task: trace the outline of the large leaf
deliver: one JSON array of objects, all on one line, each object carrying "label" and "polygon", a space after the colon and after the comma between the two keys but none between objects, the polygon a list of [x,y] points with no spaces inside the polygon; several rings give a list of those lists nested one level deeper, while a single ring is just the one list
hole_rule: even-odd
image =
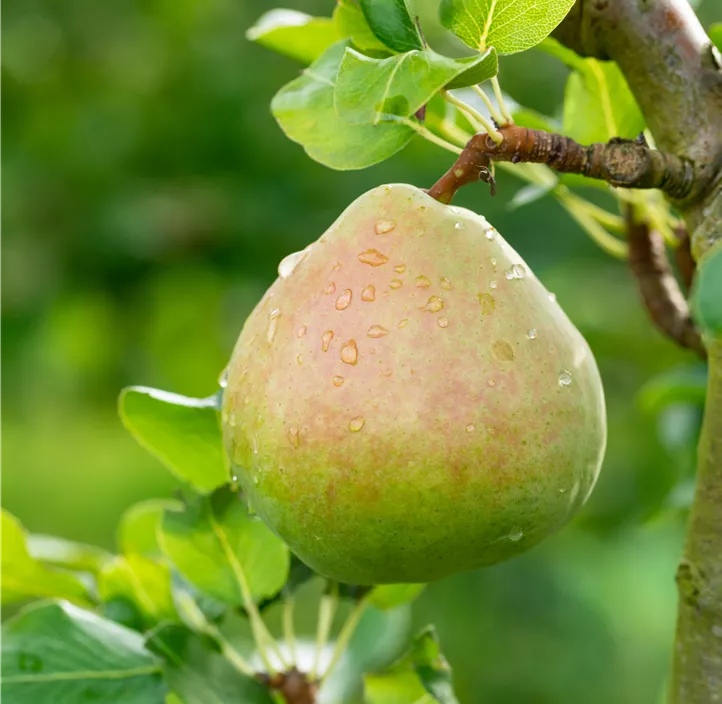
[{"label": "large leaf", "polygon": [[427,692],[416,673],[408,669],[401,670],[395,670],[382,674],[372,674],[364,676],[365,692],[365,704],[413,704],[417,703],[430,704]]},{"label": "large leaf", "polygon": [[397,607],[402,604],[411,602],[417,598],[425,588],[426,584],[389,584],[375,587],[369,594],[367,598],[370,604],[381,610],[385,610]]},{"label": "large leaf", "polygon": [[397,52],[405,52],[417,49],[421,49],[423,45],[417,29],[409,14],[404,0],[359,0],[364,15],[374,35],[387,47]]},{"label": "large leaf", "polygon": [[208,637],[197,634],[182,626],[164,625],[151,632],[147,640],[148,647],[165,661],[164,670],[165,678],[173,692],[180,696],[184,704],[273,704],[273,699],[269,691],[253,678],[236,670],[219,651],[214,641]]},{"label": "large leaf", "polygon": [[67,540],[53,536],[30,534],[28,538],[28,547],[30,554],[33,558],[51,566],[58,567],[68,570],[88,572],[93,574],[97,573],[108,560],[112,559],[112,554],[96,546]]},{"label": "large leaf", "polygon": [[174,474],[202,493],[207,493],[228,482],[230,478],[223,449],[217,409],[217,397],[197,399],[146,387],[130,387],[123,390],[119,400],[119,411],[124,424],[140,444],[167,466]]},{"label": "large leaf", "polygon": [[157,535],[163,513],[167,509],[181,510],[183,505],[180,501],[165,499],[151,499],[134,504],[125,511],[121,517],[117,532],[117,540],[119,548],[124,554],[131,554],[135,553],[150,556],[157,556],[162,553],[158,544]]},{"label": "large leaf", "polygon": [[126,556],[119,556],[105,566],[99,576],[98,589],[100,597],[106,602],[116,599],[124,599],[134,604],[143,616],[145,623],[149,625],[165,620],[173,621],[178,619],[171,595],[171,573],[167,565],[138,554],[130,554]]},{"label": "large leaf", "polygon": [[691,298],[694,318],[704,331],[718,337],[722,337],[722,243],[718,243],[715,247],[708,251],[699,261]]},{"label": "large leaf", "polygon": [[413,128],[399,124],[357,125],[351,124],[338,116],[334,107],[334,91],[337,73],[346,48],[350,42],[345,40],[334,44],[310,67],[304,71],[302,75],[285,86],[274,96],[271,106],[273,114],[287,136],[304,147],[309,156],[321,163],[335,169],[344,170],[365,168],[388,158],[403,148],[414,135]]},{"label": "large leaf", "polygon": [[188,581],[205,594],[226,603],[238,605],[243,604],[243,592],[246,588],[256,600],[271,597],[281,590],[288,576],[290,559],[287,546],[257,518],[252,518],[238,496],[229,491],[221,490],[210,498],[199,498],[180,511],[166,509],[159,534],[159,542],[164,552]]},{"label": "large leaf", "polygon": [[574,4],[574,0],[441,0],[440,13],[442,23],[469,46],[479,51],[484,51],[492,45],[499,54],[511,54],[531,48],[547,37],[566,15]]},{"label": "large leaf", "polygon": [[25,532],[17,519],[6,511],[2,510],[1,526],[2,542],[2,604],[35,598],[57,597],[80,603],[88,603],[88,594],[85,586],[76,576],[47,567],[30,555]]},{"label": "large leaf", "polygon": [[375,125],[384,120],[393,120],[399,117],[407,118],[412,116],[442,88],[462,75],[468,73],[480,78],[483,74],[487,79],[497,72],[496,55],[491,52],[481,56],[457,60],[447,58],[429,50],[421,51],[411,51],[385,59],[379,60],[364,55],[348,47],[339,68],[336,81],[335,98],[335,110],[342,119],[355,123],[371,123]]},{"label": "large leaf", "polygon": [[341,39],[349,38],[354,46],[366,52],[372,52],[376,54],[386,54],[390,53],[388,49],[374,34],[369,26],[361,8],[358,0],[337,0],[337,4],[333,14],[333,18],[337,31]]},{"label": "large leaf", "polygon": [[567,80],[564,105],[563,132],[583,144],[607,141],[613,137],[633,138],[645,129],[645,122],[640,110],[618,66],[614,63],[582,58],[553,39],[547,39],[539,45],[539,49],[561,60],[573,69]]},{"label": "large leaf", "polygon": [[453,688],[451,669],[443,655],[434,628],[430,626],[420,632],[415,638],[411,653],[411,659],[415,670],[425,689],[441,704],[458,704]]},{"label": "large leaf", "polygon": [[166,688],[162,681],[160,663],[145,647],[139,634],[65,602],[34,605],[3,626],[2,649],[2,696],[4,704],[77,704],[82,701],[97,704],[163,704]]},{"label": "large leaf", "polygon": [[306,64],[313,62],[331,45],[340,38],[335,22],[330,18],[317,18],[296,10],[282,9],[274,9],[262,15],[246,33],[247,38],[265,47]]}]

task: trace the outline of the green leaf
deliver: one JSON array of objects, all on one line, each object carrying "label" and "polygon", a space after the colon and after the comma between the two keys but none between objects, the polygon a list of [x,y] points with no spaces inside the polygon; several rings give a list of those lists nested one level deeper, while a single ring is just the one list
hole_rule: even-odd
[{"label": "green leaf", "polygon": [[568,77],[565,91],[563,129],[564,133],[583,144],[607,141],[613,137],[632,138],[638,135],[645,127],[644,119],[634,98],[631,93],[621,72],[615,63],[607,62],[600,62],[594,59],[586,59],[587,67],[584,72],[574,71]]},{"label": "green leaf", "polygon": [[722,51],[722,23],[715,23],[709,27],[708,34],[712,42],[716,47],[720,51]]},{"label": "green leaf", "polygon": [[476,85],[490,79],[498,74],[498,57],[495,49],[492,47],[485,52],[477,56],[468,57],[456,60],[456,64],[463,63],[468,64],[468,68],[444,86],[447,89],[456,89]]},{"label": "green leaf", "polygon": [[492,45],[499,54],[511,54],[531,48],[547,37],[566,15],[574,4],[574,0],[442,0],[440,7],[441,23],[469,46],[479,51],[484,51]]},{"label": "green leaf", "polygon": [[256,600],[271,597],[281,590],[288,576],[290,559],[288,547],[258,519],[250,517],[246,508],[238,496],[227,490],[221,490],[209,498],[199,498],[180,511],[165,510],[158,539],[164,552],[188,581],[205,594],[226,603],[240,606],[243,602],[242,592],[247,589]]},{"label": "green leaf", "polygon": [[166,509],[175,510],[181,510],[183,505],[180,501],[165,499],[151,499],[134,504],[125,511],[121,517],[117,533],[117,540],[120,551],[127,555],[135,553],[148,556],[160,556],[161,550],[157,539],[157,535],[163,513]]},{"label": "green leaf", "polygon": [[246,33],[248,39],[276,52],[306,64],[312,63],[331,45],[340,38],[335,22],[330,18],[317,18],[296,10],[282,9],[274,9],[262,15]]},{"label": "green leaf", "polygon": [[207,493],[228,482],[230,478],[223,448],[217,409],[217,399],[215,395],[205,399],[195,399],[164,391],[145,387],[128,387],[120,394],[119,409],[121,418],[125,426],[142,446],[161,461],[178,477],[200,492]]},{"label": "green leaf", "polygon": [[524,127],[552,132],[558,132],[561,126],[552,118],[527,108],[521,108],[512,112],[512,116],[515,124],[519,126]]},{"label": "green leaf", "polygon": [[722,335],[722,243],[717,243],[713,248],[706,252],[699,262],[691,296],[692,310],[695,319],[704,331],[717,337]]},{"label": "green leaf", "polygon": [[196,634],[186,627],[168,624],[160,626],[148,635],[147,647],[165,660],[164,675],[171,689],[187,704],[240,704],[273,704],[273,699],[269,691],[255,679],[236,670],[220,652],[214,641],[208,637]]},{"label": "green leaf", "polygon": [[179,619],[171,596],[171,576],[169,566],[138,554],[130,554],[126,556],[119,556],[105,566],[99,576],[98,589],[101,599],[106,602],[121,598],[125,599],[136,605],[144,617],[146,624],[154,624],[164,620],[171,621]]},{"label": "green leaf", "polygon": [[366,704],[413,704],[417,702],[426,704],[424,700],[428,701],[427,692],[416,673],[410,670],[401,670],[375,675],[366,675],[364,679]]},{"label": "green leaf", "polygon": [[412,646],[411,657],[415,671],[427,692],[431,694],[439,704],[459,704],[453,690],[451,669],[441,652],[440,646],[433,626],[428,626],[417,635]]},{"label": "green leaf", "polygon": [[1,530],[2,548],[2,604],[27,600],[33,598],[59,597],[81,604],[88,604],[88,594],[85,586],[76,576],[47,567],[30,555],[26,539],[26,535],[20,523],[14,516],[3,509]]},{"label": "green leaf", "polygon": [[96,574],[108,560],[112,559],[112,554],[96,546],[67,540],[53,536],[34,534],[28,536],[28,547],[30,555],[35,559],[48,565],[74,571],[81,571]]},{"label": "green leaf", "polygon": [[65,602],[33,605],[3,626],[2,649],[2,696],[4,704],[77,704],[82,701],[97,704],[163,704],[166,688],[161,678],[160,663],[145,647],[139,634]]},{"label": "green leaf", "polygon": [[417,29],[409,14],[404,0],[359,0],[365,18],[374,35],[387,47],[397,52],[405,52],[424,48]]},{"label": "green leaf", "polygon": [[341,39],[350,38],[354,46],[365,52],[388,54],[388,49],[373,33],[357,0],[338,0],[333,16],[337,31]]},{"label": "green leaf", "polygon": [[309,68],[299,77],[282,88],[274,97],[271,104],[273,114],[286,135],[292,140],[302,145],[310,157],[331,168],[342,170],[365,168],[388,158],[404,147],[414,135],[413,129],[402,124],[353,125],[337,116],[334,106],[334,91],[337,72],[349,41],[342,41],[333,45]]},{"label": "green leaf", "polygon": [[492,52],[480,56],[456,60],[444,57],[429,50],[421,51],[411,51],[382,60],[371,58],[348,47],[341,62],[336,81],[335,98],[335,110],[342,119],[355,123],[371,123],[375,125],[384,120],[411,117],[436,94],[439,90],[464,74],[484,75],[488,78],[497,71],[496,55]]},{"label": "green leaf", "polygon": [[375,587],[369,594],[367,598],[369,603],[379,609],[384,610],[390,609],[405,603],[411,602],[417,598],[425,588],[426,584],[389,584]]},{"label": "green leaf", "polygon": [[573,69],[567,80],[564,104],[563,133],[584,144],[607,141],[613,137],[634,138],[645,129],[644,118],[621,72],[615,63],[582,58],[553,39],[547,39],[539,45],[539,49],[558,58]]}]

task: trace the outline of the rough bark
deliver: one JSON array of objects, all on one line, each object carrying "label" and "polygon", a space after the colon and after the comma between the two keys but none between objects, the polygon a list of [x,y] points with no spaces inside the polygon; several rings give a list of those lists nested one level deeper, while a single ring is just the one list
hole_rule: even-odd
[{"label": "rough bark", "polygon": [[[676,203],[691,233],[692,253],[699,262],[712,245],[722,238],[722,62],[690,6],[683,0],[579,0],[554,36],[579,54],[617,61],[636,99],[659,148],[695,162],[698,177],[688,195]],[[722,701],[722,341],[707,341],[709,368],[708,390],[698,454],[697,484],[682,561],[677,576],[680,600],[670,697],[672,704],[709,704]]]}]

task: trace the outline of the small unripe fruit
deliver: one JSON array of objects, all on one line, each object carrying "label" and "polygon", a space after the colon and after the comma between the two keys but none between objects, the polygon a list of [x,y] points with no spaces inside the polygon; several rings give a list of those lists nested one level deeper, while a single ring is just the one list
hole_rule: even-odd
[{"label": "small unripe fruit", "polygon": [[471,212],[441,204],[411,185],[380,186],[357,199],[315,244],[280,263],[280,275],[245,323],[230,363],[222,410],[226,448],[251,505],[303,560],[323,575],[350,583],[427,582],[455,572],[495,563],[524,551],[566,523],[585,502],[598,476],[606,440],[604,399],[597,366],[586,342],[520,257],[483,218]]}]

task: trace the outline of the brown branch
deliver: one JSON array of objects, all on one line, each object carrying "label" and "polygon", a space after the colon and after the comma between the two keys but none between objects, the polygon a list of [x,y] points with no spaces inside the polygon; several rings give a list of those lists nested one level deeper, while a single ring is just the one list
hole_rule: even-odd
[{"label": "brown branch", "polygon": [[636,281],[643,304],[655,326],[665,335],[681,346],[696,351],[702,358],[706,358],[706,350],[692,319],[687,302],[673,273],[667,254],[662,236],[649,228],[648,224],[634,219],[633,208],[627,208],[627,232],[629,248],[629,264]]},{"label": "brown branch", "polygon": [[605,180],[613,186],[640,189],[655,188],[676,199],[683,199],[690,191],[695,179],[694,165],[688,160],[649,148],[643,140],[630,140],[614,139],[609,142],[583,146],[572,139],[558,134],[512,125],[499,127],[503,140],[498,144],[485,133],[479,133],[473,136],[454,165],[429,191],[430,195],[445,203],[450,202],[458,187],[479,179],[494,184],[489,171],[492,161],[544,163],[559,172],[579,174],[595,179]]},{"label": "brown branch", "polygon": [[675,234],[680,244],[674,250],[677,267],[685,292],[688,293],[691,289],[696,271],[696,263],[692,255],[691,248],[691,241],[687,230],[684,225],[679,225],[675,230]]},{"label": "brown branch", "polygon": [[[695,245],[697,226],[710,215],[710,205],[719,191],[722,172],[722,61],[690,5],[681,0],[577,0],[573,9],[553,34],[556,38],[581,55],[614,60],[620,67],[640,107],[658,148],[689,160],[696,165],[696,176],[691,190],[679,207],[692,235],[693,251],[697,256],[707,246],[705,242]],[[718,218],[722,204],[718,203]]]}]

